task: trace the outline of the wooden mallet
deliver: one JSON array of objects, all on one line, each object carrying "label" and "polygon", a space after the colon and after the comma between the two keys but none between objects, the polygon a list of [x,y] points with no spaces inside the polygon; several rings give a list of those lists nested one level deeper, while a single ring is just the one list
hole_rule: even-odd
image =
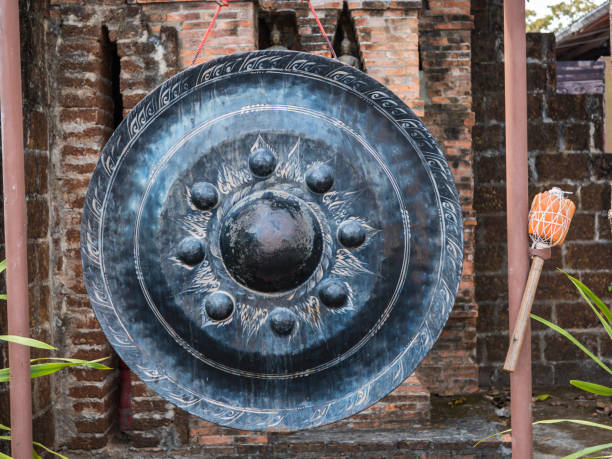
[{"label": "wooden mallet", "polygon": [[538,194],[534,197],[529,214],[529,234],[533,242],[530,250],[533,260],[517,317],[515,322],[509,347],[504,366],[505,370],[511,372],[515,370],[519,354],[525,335],[537,286],[545,259],[550,258],[550,248],[562,244],[567,234],[571,220],[574,214],[575,206],[571,200],[565,198],[565,192],[556,187]]}]

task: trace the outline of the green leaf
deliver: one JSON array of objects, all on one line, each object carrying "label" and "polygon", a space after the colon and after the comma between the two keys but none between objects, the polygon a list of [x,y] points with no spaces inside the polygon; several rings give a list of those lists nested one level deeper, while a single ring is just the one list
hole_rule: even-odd
[{"label": "green leaf", "polygon": [[[596,423],[589,421],[578,420],[572,419],[551,419],[549,420],[544,420],[533,422],[534,425],[539,424],[571,423],[608,430],[612,431],[612,426],[608,426],[603,424]],[[490,435],[479,440],[474,446],[475,447],[484,441],[490,438],[512,432],[512,429],[508,429],[503,431]]]},{"label": "green leaf", "polygon": [[5,260],[0,261],[0,273],[1,273],[6,270],[7,264],[6,258]]},{"label": "green leaf", "polygon": [[100,369],[103,368],[97,368],[98,364],[85,361],[77,362],[47,363],[37,364],[31,365],[31,379],[52,374],[65,368],[80,366],[91,366],[91,368]]},{"label": "green leaf", "polygon": [[39,456],[37,452],[36,452],[34,448],[32,449],[33,453],[33,459],[41,459],[40,454]]},{"label": "green leaf", "polygon": [[472,446],[475,447],[476,447],[481,443],[487,440],[496,436],[502,435],[508,433],[509,433],[513,430],[511,429],[506,429],[508,430],[501,431],[488,436],[481,439],[476,443]]},{"label": "green leaf", "polygon": [[560,271],[562,272],[568,277],[579,291],[583,297],[588,301],[587,297],[591,299],[595,303],[602,313],[606,318],[611,325],[612,323],[612,313],[608,307],[585,285],[579,280],[575,278],[561,270]]},{"label": "green leaf", "polygon": [[612,431],[612,426],[608,426],[603,424],[596,423],[589,421],[570,419],[551,419],[549,420],[543,420],[534,422],[533,424],[548,424],[565,423],[565,422],[603,429]]},{"label": "green leaf", "polygon": [[581,450],[566,456],[561,459],[577,459],[585,456],[588,454],[604,450],[608,448],[612,448],[612,443],[608,443],[606,444],[598,445],[585,448]]},{"label": "green leaf", "polygon": [[0,294],[0,300],[7,300],[7,295],[5,294]]},{"label": "green leaf", "polygon": [[38,442],[33,442],[34,445],[39,447],[52,454],[61,458],[62,459],[68,459],[67,457],[57,452],[50,449],[42,444]]},{"label": "green leaf", "polygon": [[19,344],[31,347],[42,349],[52,350],[56,350],[56,348],[44,342],[29,338],[19,336],[11,335],[0,335],[0,340]]},{"label": "green leaf", "polygon": [[[63,459],[68,459],[68,458],[59,453],[54,451],[50,449],[44,445],[38,442],[34,441],[33,445],[37,446],[52,454],[53,454]],[[1,424],[0,425],[0,430],[10,431],[10,428]],[[0,452],[0,459],[4,459],[6,458],[13,459],[9,456],[7,456]],[[40,457],[34,449],[33,452],[33,459],[40,458]],[[9,436],[0,436],[0,439],[9,440],[12,438]]]},{"label": "green leaf", "polygon": [[586,354],[594,361],[605,370],[612,375],[612,370],[607,366],[598,358],[584,346],[578,341],[568,332],[562,328],[534,314],[530,314],[531,318],[532,318],[546,325],[559,333],[565,337],[569,340]]},{"label": "green leaf", "polygon": [[[598,318],[602,324],[612,341],[612,328],[610,325],[612,322],[610,312],[606,305],[583,284],[580,281],[565,273],[577,289],[581,295]],[[596,303],[600,311],[598,311],[589,298],[593,299]],[[605,315],[607,320],[602,317],[601,312]]]},{"label": "green leaf", "polygon": [[549,394],[543,394],[536,396],[536,399],[540,401],[544,401],[551,397],[551,395]]},{"label": "green leaf", "polygon": [[75,364],[69,363],[45,363],[41,364],[35,364],[30,366],[30,376],[32,379],[48,375],[69,367],[75,366]]},{"label": "green leaf", "polygon": [[112,368],[102,364],[97,363],[108,359],[111,357],[106,357],[98,359],[92,361],[88,361],[80,359],[67,358],[51,357],[43,357],[41,358],[31,359],[30,361],[31,363],[48,360],[52,361],[56,361],[72,363],[79,365],[83,365],[93,369],[108,370],[112,370]]},{"label": "green leaf", "polygon": [[[51,363],[45,363],[30,365],[30,374],[32,379],[55,373],[65,368],[81,366],[101,370],[111,370],[111,368],[98,362],[106,360],[110,357],[104,357],[91,361],[75,359],[67,359],[67,362]],[[10,379],[10,368],[5,368],[0,370],[0,382],[8,382]]]},{"label": "green leaf", "polygon": [[[0,459],[13,459],[12,457],[7,455],[0,452]],[[8,436],[0,436],[0,440],[6,440],[10,441],[12,437]],[[4,425],[3,427],[5,427]]]},{"label": "green leaf", "polygon": [[612,388],[605,386],[589,382],[578,380],[570,380],[570,384],[584,391],[599,395],[606,396],[612,396]]}]

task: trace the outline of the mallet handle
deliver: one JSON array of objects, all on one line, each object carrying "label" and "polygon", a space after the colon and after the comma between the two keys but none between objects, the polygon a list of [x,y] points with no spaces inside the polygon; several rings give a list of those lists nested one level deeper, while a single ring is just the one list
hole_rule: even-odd
[{"label": "mallet handle", "polygon": [[543,266],[544,260],[536,255],[533,259],[525,289],[518,314],[513,328],[512,337],[504,366],[505,370],[511,372],[515,370],[519,354],[525,335],[525,331],[528,324],[537,286]]}]

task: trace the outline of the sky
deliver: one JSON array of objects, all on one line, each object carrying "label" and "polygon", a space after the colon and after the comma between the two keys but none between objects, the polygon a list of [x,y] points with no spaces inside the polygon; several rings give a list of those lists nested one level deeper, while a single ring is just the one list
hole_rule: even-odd
[{"label": "sky", "polygon": [[[548,12],[548,6],[556,4],[562,2],[559,0],[528,0],[526,3],[526,8],[529,9],[534,10],[539,17],[546,15]],[[596,2],[598,5],[604,3],[605,0],[600,0]]]},{"label": "sky", "polygon": [[[526,3],[526,9],[535,10],[537,17],[541,17],[547,15],[549,12],[548,6],[554,5],[562,2],[562,0],[528,0]],[[607,0],[598,0],[595,2],[598,6]],[[574,20],[579,18],[577,16]]]}]

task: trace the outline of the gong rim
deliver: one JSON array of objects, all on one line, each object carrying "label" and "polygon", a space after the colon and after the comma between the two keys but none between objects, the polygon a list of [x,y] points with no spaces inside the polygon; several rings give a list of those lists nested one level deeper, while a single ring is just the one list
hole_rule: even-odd
[{"label": "gong rim", "polygon": [[[227,56],[183,71],[161,85],[144,98],[130,113],[113,134],[104,149],[94,172],[86,198],[81,234],[83,267],[86,286],[96,315],[112,346],[135,374],[161,396],[189,412],[210,421],[230,427],[254,430],[294,430],[330,423],[356,413],[382,398],[408,377],[424,357],[440,334],[452,308],[460,281],[463,251],[463,234],[461,209],[451,172],[444,156],[423,124],[405,104],[383,85],[359,71],[323,57],[291,51],[268,50]],[[312,78],[328,82],[357,97],[395,126],[427,169],[435,189],[440,233],[439,273],[427,312],[422,319],[419,330],[408,345],[398,350],[395,359],[356,388],[333,399],[312,403],[305,401],[292,407],[277,407],[254,406],[201,393],[187,381],[179,379],[166,364],[151,357],[151,342],[139,341],[133,324],[123,322],[121,307],[117,307],[105,279],[104,227],[107,197],[112,191],[113,181],[131,147],[164,112],[196,91],[204,91],[210,84],[241,75],[271,75],[280,73],[289,74],[298,78]],[[409,215],[402,215],[402,223],[410,229]],[[308,370],[298,375],[303,377],[315,373]],[[254,377],[248,372],[239,377]]]}]

